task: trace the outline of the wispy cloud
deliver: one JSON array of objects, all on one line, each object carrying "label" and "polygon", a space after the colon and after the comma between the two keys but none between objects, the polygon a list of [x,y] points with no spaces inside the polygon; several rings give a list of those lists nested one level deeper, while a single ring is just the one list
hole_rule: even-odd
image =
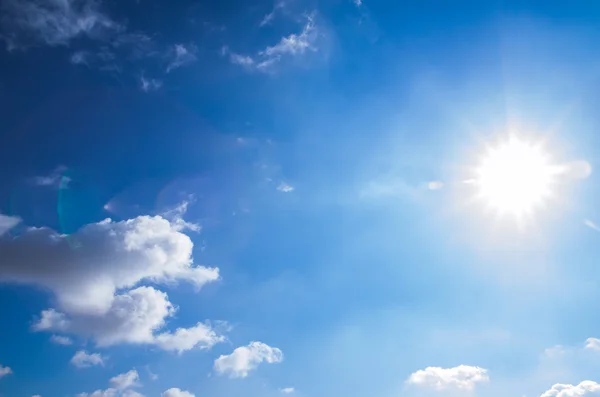
[{"label": "wispy cloud", "polygon": [[32,183],[38,186],[46,186],[64,189],[69,187],[68,186],[72,179],[64,173],[67,171],[67,167],[61,165],[53,169],[50,173],[46,175],[38,176],[32,178]]},{"label": "wispy cloud", "polygon": [[0,214],[0,237],[21,222],[21,219],[17,217],[8,216]]},{"label": "wispy cloud", "polygon": [[254,56],[240,54],[233,52],[227,47],[223,47],[222,51],[222,55],[228,55],[230,62],[251,69],[257,70],[263,72],[268,72],[272,70],[273,66],[287,58],[293,58],[304,54],[309,51],[314,52],[318,51],[317,43],[320,33],[316,26],[314,13],[306,16],[306,21],[300,32],[290,34],[281,38],[278,42],[260,51]]},{"label": "wispy cloud", "polygon": [[430,190],[439,190],[443,188],[444,187],[444,183],[440,181],[431,181],[427,183],[427,188]]},{"label": "wispy cloud", "polygon": [[72,40],[80,36],[84,36],[94,39],[105,39],[122,30],[123,26],[113,20],[100,9],[99,2],[92,0],[7,0],[3,2],[2,9],[5,15],[2,21],[3,30],[7,31],[20,43],[27,43],[28,41],[41,42],[51,46],[66,45]]},{"label": "wispy cloud", "polygon": [[288,387],[280,389],[280,393],[281,392],[285,394],[289,394],[294,392],[296,390],[292,387]]},{"label": "wispy cloud", "polygon": [[182,44],[175,44],[169,51],[168,56],[170,59],[166,71],[168,73],[178,68],[192,63],[197,60],[196,51],[197,53],[197,47],[193,44],[186,45]]},{"label": "wispy cloud", "polygon": [[272,10],[269,13],[265,15],[259,24],[260,27],[263,27],[271,23],[274,19],[277,13],[281,10],[286,6],[286,1],[284,0],[280,0],[275,3]]},{"label": "wispy cloud", "polygon": [[362,0],[352,0],[354,4],[358,7],[362,6]]},{"label": "wispy cloud", "polygon": [[141,91],[148,92],[155,91],[159,89],[163,86],[163,82],[160,80],[152,78],[146,78],[145,76],[141,75],[139,79],[139,83]]}]

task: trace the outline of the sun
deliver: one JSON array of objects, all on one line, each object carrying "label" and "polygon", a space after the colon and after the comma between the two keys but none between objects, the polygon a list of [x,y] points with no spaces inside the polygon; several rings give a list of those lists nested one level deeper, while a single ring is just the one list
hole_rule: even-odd
[{"label": "sun", "polygon": [[520,221],[529,216],[536,210],[542,207],[553,194],[553,186],[558,169],[551,163],[549,155],[541,144],[528,142],[514,135],[510,135],[507,139],[495,145],[487,147],[475,171],[475,177],[472,182],[477,186],[477,198],[501,215],[511,215]]}]

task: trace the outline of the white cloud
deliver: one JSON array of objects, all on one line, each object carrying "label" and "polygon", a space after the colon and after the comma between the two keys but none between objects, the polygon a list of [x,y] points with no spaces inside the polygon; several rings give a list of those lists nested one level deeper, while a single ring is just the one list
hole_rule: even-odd
[{"label": "white cloud", "polygon": [[141,77],[140,75],[140,89],[145,92],[155,91],[161,88],[163,84],[162,81],[152,78],[147,78],[142,75]]},{"label": "white cloud", "polygon": [[352,0],[354,4],[358,7],[360,7],[362,4],[362,0]]},{"label": "white cloud", "polygon": [[182,231],[189,230],[197,233],[201,231],[201,226],[196,223],[185,221],[183,218],[189,207],[195,200],[194,196],[192,195],[185,200],[180,203],[176,206],[162,213],[161,216],[171,222],[173,228],[178,231]]},{"label": "white cloud", "polygon": [[122,390],[127,389],[131,387],[138,386],[139,376],[138,372],[134,369],[133,369],[125,373],[120,374],[110,379],[110,385],[114,388],[118,390]]},{"label": "white cloud", "polygon": [[89,66],[90,53],[86,51],[78,51],[74,53],[73,53],[70,58],[70,62],[76,65],[84,65]]},{"label": "white cloud", "polygon": [[208,324],[199,323],[195,326],[190,328],[178,328],[174,333],[161,333],[155,337],[155,344],[164,350],[169,351],[175,351],[179,353],[195,348],[204,349],[209,349],[217,343],[222,342],[226,339],[223,336],[216,333]]},{"label": "white cloud", "polygon": [[70,182],[71,182],[71,178],[63,174],[67,171],[67,167],[63,166],[58,166],[47,175],[41,176],[37,176],[31,179],[34,185],[41,186],[49,186],[62,189],[67,188]]},{"label": "white cloud", "polygon": [[433,388],[437,390],[441,390],[453,388],[464,390],[472,390],[477,383],[485,382],[489,381],[487,370],[483,368],[465,365],[461,365],[451,368],[429,367],[423,370],[419,370],[410,375],[406,383]]},{"label": "white cloud", "polygon": [[277,348],[271,347],[261,342],[252,342],[247,346],[237,347],[230,355],[222,355],[214,361],[214,367],[217,373],[222,375],[227,374],[232,378],[243,378],[247,376],[249,372],[257,368],[258,365],[263,362],[270,363],[280,363],[283,359],[283,354],[281,350]]},{"label": "white cloud", "polygon": [[144,395],[136,391],[132,390],[126,390],[122,392],[121,396],[124,397],[145,397]]},{"label": "white cloud", "polygon": [[116,397],[117,395],[117,391],[116,389],[108,388],[110,389],[102,390],[97,390],[91,393],[81,393],[77,394],[77,397]]},{"label": "white cloud", "polygon": [[581,382],[577,385],[563,384],[556,384],[550,389],[543,393],[540,397],[580,397],[592,393],[600,392],[600,384],[596,383],[597,382],[587,380]]},{"label": "white cloud", "polygon": [[443,182],[439,181],[430,181],[429,183],[428,181],[427,188],[430,190],[437,190],[442,189],[444,185]]},{"label": "white cloud", "polygon": [[83,350],[78,350],[75,354],[70,361],[71,364],[79,368],[87,368],[93,366],[103,366],[104,364],[105,357],[104,357],[98,353],[94,353],[90,354]]},{"label": "white cloud", "polygon": [[284,182],[282,182],[277,188],[278,191],[286,193],[294,191],[295,189],[294,187]]},{"label": "white cloud", "polygon": [[586,219],[585,218],[584,223],[585,225],[590,228],[596,231],[600,232],[600,226],[599,226],[594,222],[592,220]]},{"label": "white cloud", "polygon": [[293,55],[302,54],[308,50],[316,50],[315,43],[318,36],[318,32],[315,26],[314,20],[312,16],[308,16],[307,21],[300,33],[296,34],[294,33],[281,38],[279,42],[273,46],[269,46],[260,53],[269,58],[279,57],[279,56],[288,54]]},{"label": "white cloud", "polygon": [[[116,290],[132,287],[145,280],[157,283],[170,283],[182,280],[200,287],[209,282],[217,280],[219,276],[218,269],[192,265],[192,255],[193,243],[187,235],[181,233],[167,220],[159,216],[142,216],[126,221],[114,222],[109,219],[87,225],[71,235],[60,234],[48,228],[32,228],[13,238],[0,240],[0,257],[4,258],[0,265],[0,281],[39,285],[49,288],[56,296],[59,306],[68,314],[103,315],[116,305],[131,301],[132,297],[127,294],[115,296]],[[56,313],[47,314],[56,317]]]},{"label": "white cloud", "polygon": [[270,12],[264,16],[259,25],[261,27],[263,27],[271,23],[274,19],[278,11],[286,7],[286,1],[282,0],[276,2],[271,12]]},{"label": "white cloud", "polygon": [[72,345],[73,341],[68,337],[59,335],[53,335],[50,337],[50,341],[53,343],[61,345]]},{"label": "white cloud", "polygon": [[2,9],[5,15],[2,21],[3,28],[13,34],[26,40],[31,39],[53,46],[60,45],[67,45],[71,40],[81,36],[97,39],[105,38],[121,30],[122,26],[114,21],[99,9],[99,2],[94,0],[5,0]]},{"label": "white cloud", "polygon": [[0,378],[4,377],[5,376],[13,373],[10,367],[8,367],[0,365]]},{"label": "white cloud", "polygon": [[180,280],[187,281],[198,288],[219,278],[219,269],[193,265],[192,256],[193,244],[189,237],[179,231],[178,226],[159,216],[142,216],[120,223],[109,220],[87,225],[71,235],[63,235],[46,228],[30,228],[18,236],[0,240],[0,281],[44,286],[54,293],[59,308],[45,309],[33,327],[34,331],[50,331],[91,337],[100,347],[122,343],[154,344],[160,347],[182,351],[192,347],[206,348],[223,339],[209,331],[205,325],[196,325],[188,330],[179,329],[174,333],[165,332],[155,335],[165,324],[166,319],[177,311],[166,294],[152,287],[138,285],[144,281],[155,283],[174,283]]},{"label": "white cloud", "polygon": [[31,397],[41,397],[41,395],[34,395]]},{"label": "white cloud", "polygon": [[17,217],[8,216],[0,214],[0,237],[11,229],[15,226],[21,222],[21,219]]},{"label": "white cloud", "polygon": [[585,179],[591,175],[592,171],[592,167],[590,163],[584,160],[579,160],[563,164],[561,167],[562,174],[568,178],[573,179]]},{"label": "white cloud", "polygon": [[600,339],[596,338],[589,338],[586,340],[585,349],[600,351]]},{"label": "white cloud", "polygon": [[280,389],[280,393],[281,392],[285,394],[289,394],[295,392],[295,389],[292,387],[288,387]]},{"label": "white cloud", "polygon": [[166,70],[167,74],[168,73],[173,70],[183,66],[187,65],[196,61],[197,59],[196,55],[197,49],[195,45],[191,44],[187,46],[183,44],[176,44],[171,48],[169,52],[169,56],[170,60]]},{"label": "white cloud", "polygon": [[[306,17],[306,22],[299,33],[293,33],[283,37],[275,44],[271,46],[267,46],[264,50],[259,51],[255,56],[243,55],[230,51],[228,47],[223,47],[221,51],[222,55],[228,55],[230,62],[244,67],[248,69],[253,69],[264,72],[269,72],[275,64],[279,63],[285,57],[294,57],[302,55],[309,51],[316,52],[318,49],[317,44],[320,34],[315,23],[313,14]],[[275,14],[268,14],[263,20],[262,26],[270,22]]]},{"label": "white cloud", "polygon": [[160,397],[195,397],[195,395],[194,394],[187,391],[182,390],[178,388],[170,388],[162,393]]}]

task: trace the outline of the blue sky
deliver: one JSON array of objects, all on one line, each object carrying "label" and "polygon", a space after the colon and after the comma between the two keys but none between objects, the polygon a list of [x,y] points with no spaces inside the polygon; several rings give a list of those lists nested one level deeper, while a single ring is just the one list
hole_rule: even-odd
[{"label": "blue sky", "polygon": [[[300,0],[215,2],[140,0],[5,0],[0,7],[0,397],[82,397],[371,396],[384,397],[483,396],[572,397],[599,394],[600,322],[596,315],[600,275],[596,259],[600,228],[596,168],[598,161],[599,7],[590,2],[456,1]],[[515,181],[528,172],[528,162],[519,163],[512,151],[499,170],[518,168],[503,185],[478,164],[498,151],[509,132],[524,142],[541,142],[552,163],[540,171],[554,170],[551,194],[526,217],[496,212],[491,204],[506,205],[506,194],[523,198]],[[490,183],[494,197],[479,198]]]}]

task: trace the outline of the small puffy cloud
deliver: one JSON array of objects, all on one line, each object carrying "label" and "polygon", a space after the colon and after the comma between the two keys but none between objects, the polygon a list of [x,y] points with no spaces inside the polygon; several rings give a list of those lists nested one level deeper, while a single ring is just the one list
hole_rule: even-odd
[{"label": "small puffy cloud", "polygon": [[21,219],[17,217],[8,216],[0,214],[0,237],[11,229],[15,226],[21,222]]},{"label": "small puffy cloud", "polygon": [[138,372],[134,369],[127,372],[117,375],[110,379],[110,385],[114,388],[118,390],[122,390],[127,389],[131,387],[138,386],[139,376]]},{"label": "small puffy cloud", "polygon": [[277,190],[281,192],[288,193],[294,191],[295,189],[294,187],[284,182],[283,182],[277,186]]},{"label": "small puffy cloud", "polygon": [[597,382],[587,380],[581,382],[577,385],[565,384],[556,384],[552,386],[552,388],[543,393],[540,397],[581,397],[589,394],[594,393],[600,392],[600,384],[596,383]]},{"label": "small puffy cloud", "polygon": [[487,370],[483,368],[465,365],[461,365],[452,368],[428,367],[423,370],[419,370],[410,375],[407,381],[408,384],[427,387],[437,390],[453,389],[469,390],[473,390],[476,384],[489,381]]},{"label": "small puffy cloud", "polygon": [[4,14],[2,21],[2,28],[14,39],[12,46],[16,46],[15,40],[41,42],[51,46],[68,45],[71,40],[82,36],[94,39],[103,39],[109,37],[123,29],[121,25],[114,21],[99,9],[100,2],[93,0],[7,0],[2,3],[2,10]]},{"label": "small puffy cloud", "polygon": [[203,349],[209,349],[216,344],[224,341],[225,339],[222,335],[216,334],[218,333],[207,324],[199,323],[195,326],[190,328],[178,328],[172,333],[162,333],[156,336],[154,343],[165,351],[173,351],[180,353],[194,348]]},{"label": "small puffy cloud", "polygon": [[182,390],[178,388],[170,388],[162,393],[160,397],[195,397],[195,395],[194,394],[187,391]]},{"label": "small puffy cloud", "polygon": [[281,350],[277,348],[271,347],[261,342],[251,342],[249,345],[236,348],[230,355],[222,355],[214,361],[214,368],[219,375],[227,374],[232,378],[243,378],[247,376],[249,372],[257,368],[258,365],[263,362],[270,363],[280,363],[283,359],[283,354]]},{"label": "small puffy cloud", "polygon": [[141,77],[140,75],[139,85],[141,90],[145,92],[155,91],[161,88],[163,84],[160,80],[152,78],[147,78],[142,75]]},{"label": "small puffy cloud", "polygon": [[280,389],[280,392],[285,394],[289,394],[294,392],[296,390],[292,387],[288,387]]},{"label": "small puffy cloud", "polygon": [[112,388],[107,388],[109,389],[101,390],[97,390],[91,393],[81,393],[77,394],[77,397],[116,397],[117,395],[117,390]]},{"label": "small puffy cloud", "polygon": [[600,351],[600,339],[596,338],[589,338],[586,340],[585,349],[595,350],[596,351]]},{"label": "small puffy cloud", "polygon": [[53,335],[50,337],[50,341],[55,344],[64,345],[71,345],[74,343],[73,342],[69,337],[58,335]]},{"label": "small puffy cloud", "polygon": [[12,371],[10,367],[0,365],[0,378],[1,378],[7,375],[12,374]]},{"label": "small puffy cloud", "polygon": [[144,395],[136,391],[132,390],[126,390],[122,392],[121,397],[145,397]]},{"label": "small puffy cloud", "polygon": [[168,73],[173,70],[178,68],[192,63],[197,60],[196,54],[197,50],[196,46],[192,44],[188,45],[180,44],[175,44],[169,51],[169,57],[170,59],[166,71]]},{"label": "small puffy cloud", "polygon": [[600,232],[600,226],[597,225],[594,221],[587,219],[584,220],[584,225],[598,232]]},{"label": "small puffy cloud", "polygon": [[71,364],[79,368],[87,368],[93,366],[103,366],[104,364],[105,357],[104,357],[98,353],[94,353],[90,354],[83,350],[79,350],[81,351],[77,351],[70,361]]},{"label": "small puffy cloud", "polygon": [[439,181],[430,181],[429,183],[428,181],[427,188],[430,190],[438,190],[442,189],[444,185],[443,182]]}]

